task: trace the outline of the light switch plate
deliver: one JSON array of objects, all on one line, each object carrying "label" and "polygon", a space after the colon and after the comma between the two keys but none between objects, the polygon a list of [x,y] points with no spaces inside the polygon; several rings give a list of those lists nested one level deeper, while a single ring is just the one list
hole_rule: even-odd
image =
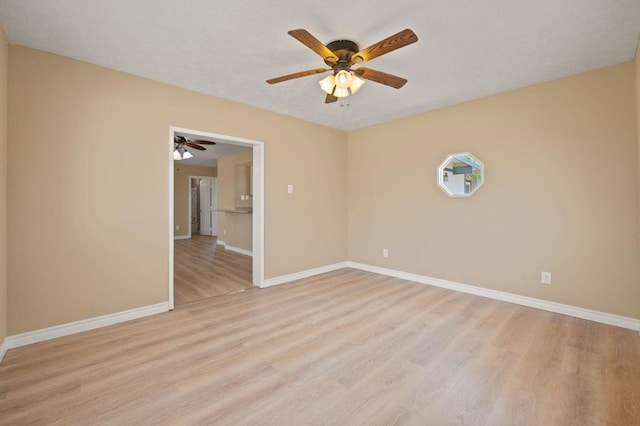
[{"label": "light switch plate", "polygon": [[551,283],[551,273],[549,272],[543,272],[545,271],[541,272],[541,283],[544,284],[550,285]]}]

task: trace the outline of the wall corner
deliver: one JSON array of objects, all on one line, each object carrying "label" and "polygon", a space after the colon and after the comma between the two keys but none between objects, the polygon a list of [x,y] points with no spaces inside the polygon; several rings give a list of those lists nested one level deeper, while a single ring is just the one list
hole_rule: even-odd
[{"label": "wall corner", "polygon": [[[8,136],[7,129],[8,113],[8,39],[2,27],[0,27],[0,343],[3,343],[7,334],[8,309],[7,300],[8,289],[7,288],[7,196],[8,146],[7,140]],[[0,362],[4,354],[3,346],[0,346]]]}]

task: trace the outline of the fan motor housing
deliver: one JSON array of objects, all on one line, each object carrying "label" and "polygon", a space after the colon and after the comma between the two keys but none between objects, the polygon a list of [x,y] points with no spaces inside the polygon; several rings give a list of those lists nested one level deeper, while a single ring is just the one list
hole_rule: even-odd
[{"label": "fan motor housing", "polygon": [[[334,40],[325,46],[334,53],[339,59],[339,63],[351,63],[351,56],[359,51],[358,44],[350,40]],[[330,66],[334,66],[335,64],[325,60],[325,63]]]}]

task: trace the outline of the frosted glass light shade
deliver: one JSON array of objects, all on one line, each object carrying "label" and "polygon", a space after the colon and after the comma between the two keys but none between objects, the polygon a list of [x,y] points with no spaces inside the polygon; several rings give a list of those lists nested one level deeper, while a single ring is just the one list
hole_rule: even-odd
[{"label": "frosted glass light shade", "polygon": [[335,86],[334,80],[334,76],[333,75],[329,75],[329,76],[321,80],[319,83],[322,90],[331,95]]},{"label": "frosted glass light shade", "polygon": [[333,94],[336,97],[340,98],[349,96],[349,92],[347,88],[343,88],[336,86],[336,87]]},{"label": "frosted glass light shade", "polygon": [[174,149],[173,158],[175,160],[182,160],[182,156],[181,156],[179,151],[176,149],[175,151]]},{"label": "frosted glass light shade", "polygon": [[186,149],[183,155],[183,159],[188,159],[193,157],[193,155],[188,151]]},{"label": "frosted glass light shade", "polygon": [[351,84],[353,78],[350,72],[349,72],[345,70],[340,70],[335,76],[335,83],[336,87],[345,89],[349,87]]},{"label": "frosted glass light shade", "polygon": [[351,84],[350,88],[351,90],[351,94],[355,94],[364,84],[365,82],[366,81],[354,75]]}]

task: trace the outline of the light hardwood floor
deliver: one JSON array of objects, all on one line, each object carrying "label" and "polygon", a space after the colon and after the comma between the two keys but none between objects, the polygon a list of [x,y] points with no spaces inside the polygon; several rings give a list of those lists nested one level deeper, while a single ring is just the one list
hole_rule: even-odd
[{"label": "light hardwood floor", "polygon": [[200,235],[193,235],[191,239],[175,240],[174,245],[174,301],[176,306],[209,297],[217,296],[252,287],[252,257],[230,251],[221,246],[217,246],[217,238]]},{"label": "light hardwood floor", "polygon": [[9,351],[0,368],[0,424],[129,424],[304,425],[399,424],[430,425],[453,424],[482,425],[640,425],[640,337],[637,332],[355,270],[346,269],[279,286],[205,299],[167,313]]}]

